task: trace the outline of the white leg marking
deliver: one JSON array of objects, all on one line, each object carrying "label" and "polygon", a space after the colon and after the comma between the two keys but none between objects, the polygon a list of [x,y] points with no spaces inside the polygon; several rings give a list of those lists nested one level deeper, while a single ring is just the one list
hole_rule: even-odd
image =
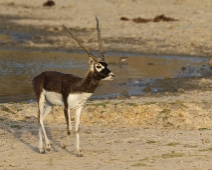
[{"label": "white leg marking", "polygon": [[[41,93],[41,94],[38,105],[39,107],[39,113],[40,115],[39,122],[41,122],[42,117],[44,108],[45,97],[43,93]],[[42,138],[42,134],[41,129],[42,131],[41,127],[41,123],[40,123],[39,132],[39,147],[40,153],[45,153],[45,151],[43,145]]]},{"label": "white leg marking", "polygon": [[75,117],[76,121],[75,123],[76,137],[76,145],[77,155],[78,157],[82,157],[83,155],[83,153],[80,147],[80,142],[79,131],[80,117],[82,109],[82,106],[76,109],[76,119]]},{"label": "white leg marking", "polygon": [[68,108],[68,117],[69,125],[69,129],[68,129],[70,133],[72,131],[71,118],[70,108],[69,110]]},{"label": "white leg marking", "polygon": [[[47,101],[45,107],[45,108],[43,116],[43,122],[44,120],[49,113],[50,113],[52,109],[52,105],[50,105]],[[48,151],[52,150],[51,149],[50,143],[48,138],[46,134],[45,136],[46,133],[47,132],[44,133],[46,145],[47,152]],[[45,127],[44,130],[45,132]]]},{"label": "white leg marking", "polygon": [[41,101],[43,101],[46,99],[42,97],[46,97],[42,94],[41,96],[42,96],[40,100],[41,102],[38,103],[40,103],[39,105],[40,111],[43,111],[41,112],[40,113],[40,126],[41,126],[39,130],[39,135],[40,141],[39,139],[40,143],[39,145],[40,151],[41,153],[45,153],[45,152],[42,141],[42,135],[41,131],[42,129],[45,138],[46,148],[49,152],[51,149],[50,143],[45,130],[43,120],[44,122],[45,117],[50,113],[52,109],[52,105],[50,105],[47,101],[46,103],[44,113],[43,110],[43,106],[41,109],[41,106],[45,105],[42,103],[45,103]]},{"label": "white leg marking", "polygon": [[45,151],[45,150],[43,146],[42,133],[42,129],[40,125],[39,130],[39,147],[40,153],[43,153],[44,155]]}]

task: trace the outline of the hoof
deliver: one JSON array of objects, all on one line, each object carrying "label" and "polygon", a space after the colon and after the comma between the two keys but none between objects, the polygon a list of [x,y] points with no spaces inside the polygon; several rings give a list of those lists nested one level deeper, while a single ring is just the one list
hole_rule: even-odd
[{"label": "hoof", "polygon": [[51,147],[45,149],[48,151],[51,151]]},{"label": "hoof", "polygon": [[79,157],[83,157],[83,151],[81,149],[77,152],[76,156]]},{"label": "hoof", "polygon": [[40,150],[41,155],[42,154],[45,154],[45,150],[43,149],[44,150]]},{"label": "hoof", "polygon": [[49,143],[47,144],[46,145],[46,149],[47,151],[51,151],[51,147]]},{"label": "hoof", "polygon": [[66,148],[66,145],[61,145],[61,148],[64,149]]},{"label": "hoof", "polygon": [[78,157],[83,157],[83,153],[79,153],[75,155]]}]

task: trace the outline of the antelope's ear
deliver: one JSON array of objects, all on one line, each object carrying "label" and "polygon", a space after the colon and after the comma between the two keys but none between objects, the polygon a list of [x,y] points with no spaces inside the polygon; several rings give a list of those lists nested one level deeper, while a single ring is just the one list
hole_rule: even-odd
[{"label": "antelope's ear", "polygon": [[89,62],[88,62],[90,66],[93,66],[95,62],[93,59],[94,58],[89,57]]},{"label": "antelope's ear", "polygon": [[96,63],[101,61],[101,59],[99,58],[97,58],[96,62],[93,58],[89,57],[89,62],[88,62],[90,66],[92,66]]}]

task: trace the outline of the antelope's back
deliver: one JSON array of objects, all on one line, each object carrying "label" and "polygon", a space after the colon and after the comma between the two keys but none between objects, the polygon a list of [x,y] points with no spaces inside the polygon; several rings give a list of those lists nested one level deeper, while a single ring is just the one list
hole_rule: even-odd
[{"label": "antelope's back", "polygon": [[40,94],[43,90],[55,92],[60,93],[62,93],[65,88],[70,86],[70,84],[74,84],[80,81],[81,79],[81,78],[71,74],[66,74],[54,71],[46,71],[34,77],[32,81],[33,89],[36,95],[40,95]]}]

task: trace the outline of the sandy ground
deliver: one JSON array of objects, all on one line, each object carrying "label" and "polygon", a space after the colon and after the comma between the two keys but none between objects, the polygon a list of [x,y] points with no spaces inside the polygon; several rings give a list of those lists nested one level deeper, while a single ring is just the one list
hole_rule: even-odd
[{"label": "sandy ground", "polygon": [[[36,103],[12,103],[0,104],[0,170],[7,169],[93,169],[137,169],[158,170],[169,169],[178,170],[182,169],[194,170],[204,169],[208,170],[212,168],[211,128],[212,94],[210,77],[188,80],[193,89],[183,89],[179,85],[176,93],[168,92],[161,94],[149,94],[145,96],[117,100],[89,101],[83,111],[81,127],[81,145],[84,152],[84,157],[75,157],[75,139],[74,134],[66,150],[61,148],[61,143],[66,134],[66,127],[61,107],[57,107],[55,118],[49,115],[45,124],[52,146],[52,151],[43,155],[38,152],[38,136],[37,109]],[[105,50],[111,50],[130,51],[146,53],[211,56],[211,10],[212,2],[208,0],[175,0],[129,1],[125,0],[119,1],[112,0],[104,1],[94,1],[90,0],[72,1],[59,0],[53,8],[42,7],[43,1],[39,0],[33,2],[25,0],[10,1],[0,0],[0,26],[1,30],[0,41],[2,48],[27,48],[48,50],[53,48],[58,49],[77,49],[77,45],[60,26],[64,23],[73,29],[83,40],[86,46],[97,51],[95,24],[94,16],[98,15],[100,20],[103,40]],[[146,18],[153,18],[160,13],[179,20],[178,21],[153,23],[135,23],[131,21],[121,21],[120,17],[135,18],[139,17]],[[33,36],[27,39],[28,34]],[[74,114],[72,120],[74,121]]]},{"label": "sandy ground", "polygon": [[[1,104],[0,129],[1,138],[0,143],[0,168],[5,169],[108,169],[147,169],[151,170],[155,169],[172,169],[176,170],[183,169],[194,170],[205,169],[209,170],[212,166],[211,160],[212,156],[211,149],[211,130],[212,126],[211,119],[212,103],[211,98],[212,92],[206,91],[203,92],[193,91],[180,94],[167,96],[163,95],[159,96],[133,97],[130,99],[93,101],[89,101],[83,110],[83,114],[81,120],[81,128],[80,132],[81,138],[81,146],[84,152],[84,157],[76,157],[75,144],[75,136],[73,135],[66,149],[62,149],[62,144],[66,134],[66,127],[62,109],[61,107],[56,107],[55,112],[55,116],[49,115],[45,123],[48,135],[51,141],[52,151],[43,154],[39,154],[38,141],[37,104],[13,103]],[[74,121],[74,113],[71,120]]]}]

